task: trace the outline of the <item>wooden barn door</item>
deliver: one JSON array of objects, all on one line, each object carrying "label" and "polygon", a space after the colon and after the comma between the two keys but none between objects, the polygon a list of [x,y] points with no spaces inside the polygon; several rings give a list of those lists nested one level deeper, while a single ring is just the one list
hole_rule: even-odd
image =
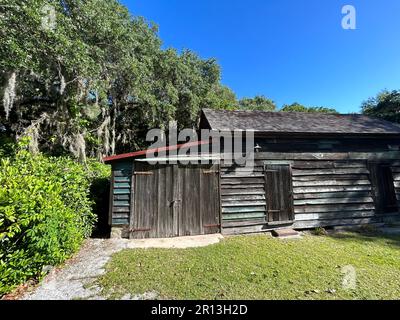
[{"label": "wooden barn door", "polygon": [[370,162],[369,165],[370,177],[372,184],[374,196],[376,211],[378,214],[393,213],[398,212],[398,207],[396,194],[393,176],[391,169],[390,164],[378,163]]},{"label": "wooden barn door", "polygon": [[288,164],[267,164],[265,168],[266,194],[267,198],[267,221],[269,225],[287,224],[294,221],[293,199],[291,166]]},{"label": "wooden barn door", "polygon": [[134,170],[134,186],[133,190],[134,208],[131,218],[131,238],[164,238],[176,236],[177,232],[175,203],[173,202],[174,196],[173,184],[175,172],[173,166],[165,165],[151,165],[141,162],[136,162]]},{"label": "wooden barn door", "polygon": [[180,195],[179,222],[178,221],[179,236],[210,234],[218,233],[220,230],[219,211],[219,173],[217,165],[207,165],[185,166],[180,165],[176,179],[175,187],[178,187]]},{"label": "wooden barn door", "polygon": [[131,238],[165,238],[179,236],[198,235],[216,233],[220,232],[219,187],[218,165],[198,165],[194,166],[172,165],[155,166],[144,163],[138,161],[135,165],[134,178],[134,210],[131,220]]}]

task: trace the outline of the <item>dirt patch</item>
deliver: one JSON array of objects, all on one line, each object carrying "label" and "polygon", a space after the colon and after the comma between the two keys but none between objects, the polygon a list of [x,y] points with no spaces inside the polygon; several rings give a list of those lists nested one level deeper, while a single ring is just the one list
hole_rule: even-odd
[{"label": "dirt patch", "polygon": [[[24,294],[21,299],[27,300],[103,300],[108,298],[102,295],[102,288],[96,285],[96,279],[105,273],[105,266],[113,254],[125,249],[146,248],[186,248],[206,246],[217,243],[223,238],[221,235],[209,235],[207,236],[185,237],[180,238],[162,239],[129,240],[115,239],[91,239],[87,240],[78,254],[71,259],[61,268],[53,269],[43,281],[33,290]],[[141,299],[141,297],[125,297],[125,299]],[[149,297],[153,297],[150,293]]]}]

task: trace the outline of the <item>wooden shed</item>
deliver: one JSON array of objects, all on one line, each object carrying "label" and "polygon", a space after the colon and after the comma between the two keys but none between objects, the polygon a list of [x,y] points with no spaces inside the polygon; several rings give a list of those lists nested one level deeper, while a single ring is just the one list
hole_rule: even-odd
[{"label": "wooden shed", "polygon": [[276,228],[291,227],[297,229],[377,223],[400,219],[400,126],[389,122],[355,114],[347,115],[312,113],[288,113],[253,111],[221,111],[205,109],[201,112],[199,128],[227,132],[253,130],[255,138],[252,148],[256,147],[254,170],[248,170],[245,165],[229,164],[224,163],[222,154],[199,154],[209,160],[208,165],[149,165],[144,157],[145,151],[106,158],[106,163],[112,164],[113,172],[111,190],[110,223],[113,227],[121,227],[125,235],[132,238],[165,237],[214,233],[235,234],[269,231]]}]

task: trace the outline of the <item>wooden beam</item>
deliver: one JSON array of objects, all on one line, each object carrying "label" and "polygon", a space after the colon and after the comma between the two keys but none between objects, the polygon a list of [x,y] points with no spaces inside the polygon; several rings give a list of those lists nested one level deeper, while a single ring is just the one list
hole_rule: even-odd
[{"label": "wooden beam", "polygon": [[389,151],[387,152],[356,152],[334,153],[293,153],[266,152],[255,153],[255,159],[258,160],[400,160],[400,152],[396,151]]}]

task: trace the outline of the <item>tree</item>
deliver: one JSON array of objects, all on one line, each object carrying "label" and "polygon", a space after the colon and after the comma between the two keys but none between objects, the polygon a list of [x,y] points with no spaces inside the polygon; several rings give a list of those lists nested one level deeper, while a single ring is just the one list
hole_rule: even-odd
[{"label": "tree", "polygon": [[333,113],[337,114],[338,113],[335,109],[323,107],[307,107],[296,102],[290,105],[283,105],[282,109],[279,111],[286,112],[303,112],[322,113]]},{"label": "tree", "polygon": [[243,110],[250,110],[269,111],[274,111],[276,110],[276,106],[274,102],[270,99],[269,99],[262,95],[258,95],[253,98],[244,98],[239,101],[239,108]]},{"label": "tree", "polygon": [[171,121],[177,121],[180,127],[194,126],[200,109],[207,103],[207,107],[227,108],[233,99],[228,90],[220,85],[220,69],[214,59],[203,60],[191,51],[185,51],[179,55],[174,49],[162,50],[156,26],[150,24],[142,18],[132,16],[127,9],[115,0],[62,0],[58,1],[40,0],[3,0],[0,10],[0,96],[0,124],[5,134],[15,139],[23,135],[30,135],[32,152],[40,150],[53,154],[71,153],[84,162],[86,156],[103,156],[147,146],[144,137],[150,128],[166,128]]},{"label": "tree", "polygon": [[208,93],[205,100],[202,104],[203,108],[223,109],[226,110],[236,110],[238,107],[238,102],[235,93],[228,87],[220,84],[216,84]]},{"label": "tree", "polygon": [[385,90],[379,93],[378,93],[376,97],[372,97],[363,102],[361,108],[363,114],[367,115],[398,123],[400,123],[400,90],[387,91],[389,90]]}]

